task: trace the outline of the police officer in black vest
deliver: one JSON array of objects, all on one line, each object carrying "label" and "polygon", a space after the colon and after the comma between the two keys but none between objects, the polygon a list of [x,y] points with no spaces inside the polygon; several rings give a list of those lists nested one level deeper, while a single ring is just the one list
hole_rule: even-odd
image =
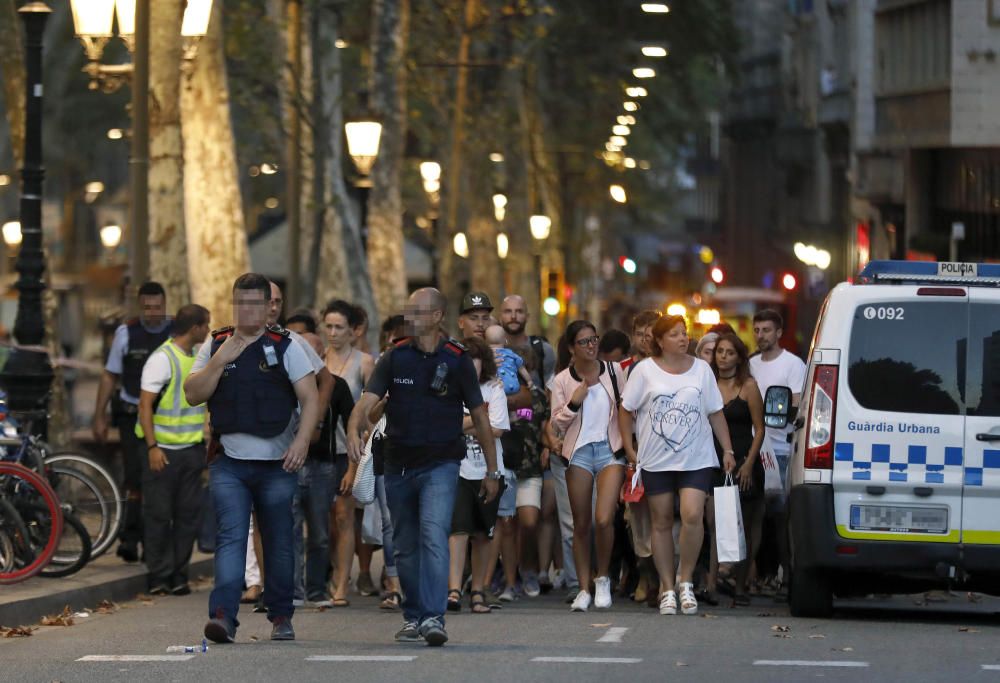
[{"label": "police officer in black vest", "polygon": [[425,288],[412,293],[404,312],[407,337],[399,341],[380,358],[362,396],[352,412],[348,428],[348,455],[357,463],[370,428],[369,417],[374,406],[388,393],[386,408],[387,428],[384,449],[385,490],[393,524],[396,563],[405,598],[403,602],[404,623],[395,640],[441,646],[449,639],[444,628],[449,566],[448,544],[461,458],[466,454],[463,433],[463,405],[469,407],[489,470],[480,494],[489,502],[498,494],[499,478],[493,433],[473,362],[465,353],[465,347],[442,334],[441,325],[445,315],[446,300],[437,289]]},{"label": "police officer in black vest", "polygon": [[[127,321],[117,328],[109,355],[100,381],[92,426],[94,437],[99,444],[106,443],[109,425],[107,411],[108,403],[112,402],[112,417],[119,431],[123,456],[124,484],[127,500],[117,554],[129,563],[139,561],[138,545],[142,539],[141,485],[142,477],[142,458],[146,457],[143,445],[135,434],[141,383],[142,370],[148,356],[170,337],[172,323],[166,314],[165,289],[158,282],[146,282],[138,290],[139,317]],[[116,401],[111,398],[120,379],[122,384]]]},{"label": "police officer in black vest", "polygon": [[213,332],[211,343],[202,345],[183,390],[192,406],[207,401],[214,435],[221,442],[221,452],[209,463],[210,487],[217,523],[214,588],[209,599],[209,620],[204,629],[205,636],[217,643],[233,642],[238,624],[237,615],[242,592],[251,508],[256,512],[264,549],[264,600],[272,627],[271,640],[292,640],[295,636],[291,625],[294,575],[292,501],[297,488],[297,473],[304,463],[320,412],[315,373],[301,345],[292,341],[287,330],[266,325],[271,286],[264,276],[248,272],[237,279],[233,287],[234,327]]}]

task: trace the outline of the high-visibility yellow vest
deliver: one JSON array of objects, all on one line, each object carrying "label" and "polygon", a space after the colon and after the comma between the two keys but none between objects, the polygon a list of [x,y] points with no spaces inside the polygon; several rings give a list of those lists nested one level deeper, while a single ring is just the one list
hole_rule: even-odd
[{"label": "high-visibility yellow vest", "polygon": [[[159,347],[166,355],[170,363],[171,377],[162,394],[153,416],[155,442],[164,445],[182,445],[200,443],[203,439],[203,432],[206,414],[206,405],[192,406],[187,402],[183,389],[183,383],[191,372],[196,356],[185,354],[171,339]],[[141,425],[137,420],[135,434],[141,439],[145,437]]]}]

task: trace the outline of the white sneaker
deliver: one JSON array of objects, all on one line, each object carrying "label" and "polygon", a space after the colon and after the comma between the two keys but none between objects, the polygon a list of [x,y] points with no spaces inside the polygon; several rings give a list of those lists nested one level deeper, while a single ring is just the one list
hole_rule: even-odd
[{"label": "white sneaker", "polygon": [[541,592],[541,588],[539,579],[537,575],[530,572],[524,572],[522,588],[527,597],[534,598],[539,596]]},{"label": "white sneaker", "polygon": [[609,577],[599,577],[595,579],[595,588],[594,607],[600,609],[607,609],[612,606],[611,583]]},{"label": "white sneaker", "polygon": [[586,612],[589,608],[591,604],[591,596],[587,590],[580,590],[573,602],[571,606],[571,611],[576,612]]},{"label": "white sneaker", "polygon": [[516,600],[517,596],[515,591],[513,587],[507,586],[502,593],[498,596],[498,600],[505,602],[512,602]]}]

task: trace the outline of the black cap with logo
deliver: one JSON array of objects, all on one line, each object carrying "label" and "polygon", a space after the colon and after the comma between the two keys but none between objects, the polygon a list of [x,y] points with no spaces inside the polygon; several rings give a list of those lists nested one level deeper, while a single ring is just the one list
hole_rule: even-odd
[{"label": "black cap with logo", "polygon": [[488,296],[485,292],[477,291],[467,293],[463,299],[460,312],[463,314],[473,310],[480,310],[493,311],[493,306]]}]

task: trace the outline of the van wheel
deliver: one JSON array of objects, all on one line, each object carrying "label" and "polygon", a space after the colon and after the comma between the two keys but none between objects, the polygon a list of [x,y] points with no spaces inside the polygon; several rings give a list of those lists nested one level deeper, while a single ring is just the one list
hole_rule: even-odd
[{"label": "van wheel", "polygon": [[793,568],[791,572],[789,591],[789,603],[791,615],[797,617],[830,618],[833,612],[833,592],[830,580],[822,572],[797,569]]}]

